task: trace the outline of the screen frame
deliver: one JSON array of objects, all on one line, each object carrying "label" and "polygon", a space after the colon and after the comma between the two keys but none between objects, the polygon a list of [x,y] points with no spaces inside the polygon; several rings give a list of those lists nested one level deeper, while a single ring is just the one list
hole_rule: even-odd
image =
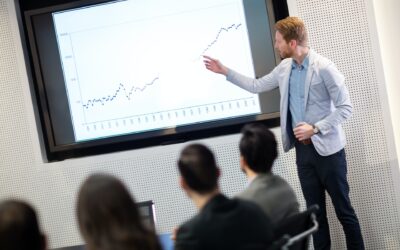
[{"label": "screen frame", "polygon": [[[195,125],[187,125],[155,131],[109,137],[101,139],[61,145],[57,145],[54,135],[54,128],[52,124],[45,84],[43,78],[38,49],[35,38],[35,33],[31,17],[46,12],[52,12],[110,2],[116,2],[118,1],[100,0],[85,0],[48,6],[46,7],[22,11],[22,25],[21,38],[25,47],[28,72],[30,84],[33,99],[38,130],[41,137],[41,145],[45,152],[45,161],[58,161],[66,159],[114,152],[153,146],[166,145],[188,141],[232,134],[240,132],[241,127],[246,123],[251,122],[260,122],[265,124],[270,127],[275,127],[279,126],[279,112],[274,112],[228,119],[221,121],[215,121],[207,122]],[[266,69],[255,69],[257,76],[261,75],[259,72]],[[269,1],[265,1],[266,7],[271,8],[267,3]],[[268,8],[268,16],[272,10]],[[256,68],[258,62],[254,62]],[[257,57],[253,60],[257,61]]]}]

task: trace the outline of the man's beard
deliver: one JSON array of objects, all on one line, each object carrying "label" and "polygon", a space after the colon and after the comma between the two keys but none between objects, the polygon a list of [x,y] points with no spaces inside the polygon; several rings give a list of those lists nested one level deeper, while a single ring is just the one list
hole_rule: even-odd
[{"label": "man's beard", "polygon": [[281,60],[285,59],[293,57],[291,56],[294,54],[288,51],[284,51],[286,52],[281,52],[280,54]]}]

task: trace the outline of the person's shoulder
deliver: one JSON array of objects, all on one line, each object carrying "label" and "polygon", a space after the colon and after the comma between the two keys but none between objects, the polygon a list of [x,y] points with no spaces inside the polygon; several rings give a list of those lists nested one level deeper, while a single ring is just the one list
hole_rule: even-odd
[{"label": "person's shoulder", "polygon": [[178,228],[175,241],[175,249],[183,250],[190,249],[197,249],[199,242],[198,238],[198,234],[196,232],[197,223],[195,218],[193,218],[184,223]]},{"label": "person's shoulder", "polygon": [[294,192],[291,186],[287,180],[280,176],[276,174],[275,174],[271,176],[270,182],[271,186],[276,186],[278,188],[283,188],[292,190],[292,192]]},{"label": "person's shoulder", "polygon": [[314,68],[316,68],[320,70],[325,70],[331,66],[334,66],[334,63],[328,58],[310,49],[310,61],[311,59],[313,66],[314,64]]},{"label": "person's shoulder", "polygon": [[246,187],[243,191],[242,191],[234,196],[234,198],[249,200],[250,199],[254,196],[255,188],[253,187],[254,185]]},{"label": "person's shoulder", "polygon": [[285,179],[279,175],[275,174],[274,173],[271,177],[271,181],[272,180],[276,182],[280,182],[279,183],[290,185],[289,184],[286,180],[287,179]]},{"label": "person's shoulder", "polygon": [[262,210],[254,201],[245,199],[242,199],[238,198],[240,199],[235,199],[238,203],[238,207],[241,207],[242,210],[249,211],[253,213],[260,213],[264,214]]},{"label": "person's shoulder", "polygon": [[292,65],[293,59],[291,58],[286,58],[282,60],[278,65],[278,67],[282,67],[285,68]]},{"label": "person's shoulder", "polygon": [[201,223],[201,219],[199,215],[195,215],[195,216],[186,221],[179,226],[177,233],[177,237],[182,236],[186,236],[184,235],[190,234],[198,228]]}]

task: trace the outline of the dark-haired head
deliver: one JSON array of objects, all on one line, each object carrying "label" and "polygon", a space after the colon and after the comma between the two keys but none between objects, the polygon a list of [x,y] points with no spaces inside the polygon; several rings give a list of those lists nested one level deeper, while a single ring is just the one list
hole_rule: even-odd
[{"label": "dark-haired head", "polygon": [[27,203],[19,200],[7,200],[0,203],[0,249],[15,250],[44,250],[46,247],[46,243],[44,235],[40,231],[38,221],[35,210]]},{"label": "dark-haired head", "polygon": [[218,181],[219,173],[214,156],[210,149],[203,145],[199,144],[192,144],[185,147],[182,151],[179,158],[178,163],[179,172],[189,188],[194,191],[200,194],[204,194],[212,192],[218,188]]},{"label": "dark-haired head", "polygon": [[123,183],[115,177],[107,174],[94,174],[85,180],[79,191],[76,211],[80,230],[89,250],[112,249],[124,250],[125,249],[134,249],[159,250],[160,247],[154,232],[145,226],[142,221],[137,207],[133,198]]},{"label": "dark-haired head", "polygon": [[247,164],[251,170],[257,173],[270,173],[274,162],[278,155],[277,147],[277,143],[274,134],[265,126],[261,124],[257,123],[252,123],[244,126],[241,132],[242,136],[239,145],[240,153],[244,160]]}]

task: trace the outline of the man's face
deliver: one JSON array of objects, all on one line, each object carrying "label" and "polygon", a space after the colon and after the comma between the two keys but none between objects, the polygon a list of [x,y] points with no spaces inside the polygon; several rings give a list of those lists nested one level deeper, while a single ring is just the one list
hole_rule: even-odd
[{"label": "man's face", "polygon": [[293,53],[293,49],[291,48],[290,44],[286,42],[280,32],[276,31],[275,36],[275,44],[274,46],[275,48],[278,52],[281,58],[283,59],[292,57]]}]

